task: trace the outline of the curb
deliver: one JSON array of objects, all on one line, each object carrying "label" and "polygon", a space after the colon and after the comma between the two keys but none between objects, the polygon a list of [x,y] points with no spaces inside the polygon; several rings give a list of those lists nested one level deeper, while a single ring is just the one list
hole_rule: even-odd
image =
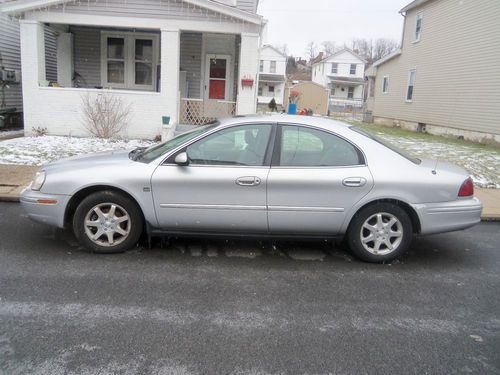
[{"label": "curb", "polygon": [[18,195],[2,194],[0,194],[0,203],[1,201],[8,202],[19,202],[20,200]]}]

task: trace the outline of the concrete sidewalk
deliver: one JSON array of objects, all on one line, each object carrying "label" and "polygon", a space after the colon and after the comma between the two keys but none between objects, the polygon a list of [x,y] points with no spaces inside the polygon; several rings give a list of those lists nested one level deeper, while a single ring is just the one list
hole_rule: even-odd
[{"label": "concrete sidewalk", "polygon": [[[19,193],[32,179],[39,166],[8,165],[0,164],[0,201],[19,201]],[[500,220],[500,189],[487,189],[475,188],[475,194],[483,203],[484,207],[482,215],[483,220]]]}]

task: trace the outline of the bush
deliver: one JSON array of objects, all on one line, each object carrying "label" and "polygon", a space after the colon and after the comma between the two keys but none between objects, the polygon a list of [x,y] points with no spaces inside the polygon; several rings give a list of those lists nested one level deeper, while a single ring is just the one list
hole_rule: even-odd
[{"label": "bush", "polygon": [[82,96],[82,100],[83,124],[90,134],[99,138],[111,138],[115,137],[123,130],[127,127],[131,111],[130,105],[126,105],[121,98],[110,93],[101,93],[95,96],[88,94]]}]

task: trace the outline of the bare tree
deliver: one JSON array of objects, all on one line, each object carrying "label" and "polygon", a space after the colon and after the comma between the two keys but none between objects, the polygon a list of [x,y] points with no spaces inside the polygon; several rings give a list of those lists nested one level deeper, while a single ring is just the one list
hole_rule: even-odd
[{"label": "bare tree", "polygon": [[323,41],[322,44],[323,49],[325,53],[327,56],[330,55],[334,54],[336,51],[336,43],[333,41]]},{"label": "bare tree", "polygon": [[273,47],[283,54],[283,55],[288,56],[289,52],[287,44],[285,43],[286,44],[278,45],[273,45]]},{"label": "bare tree", "polygon": [[396,40],[384,38],[379,38],[375,40],[373,54],[373,61],[379,60],[381,58],[385,56],[399,48],[399,44]]},{"label": "bare tree", "polygon": [[316,57],[317,50],[318,48],[315,42],[313,41],[312,41],[308,43],[305,50],[306,56],[308,56],[310,61]]},{"label": "bare tree", "polygon": [[112,138],[127,127],[131,111],[131,106],[125,104],[121,98],[110,93],[101,93],[97,95],[86,94],[82,96],[82,102],[81,107],[83,115],[83,124],[90,134],[99,138]]}]

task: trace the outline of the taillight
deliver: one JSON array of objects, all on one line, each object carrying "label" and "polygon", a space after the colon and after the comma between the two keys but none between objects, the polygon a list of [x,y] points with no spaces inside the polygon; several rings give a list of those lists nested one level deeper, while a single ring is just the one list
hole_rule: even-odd
[{"label": "taillight", "polygon": [[469,178],[465,180],[462,184],[458,193],[459,198],[460,197],[464,197],[471,196],[474,194],[474,187],[472,179],[469,176]]}]

